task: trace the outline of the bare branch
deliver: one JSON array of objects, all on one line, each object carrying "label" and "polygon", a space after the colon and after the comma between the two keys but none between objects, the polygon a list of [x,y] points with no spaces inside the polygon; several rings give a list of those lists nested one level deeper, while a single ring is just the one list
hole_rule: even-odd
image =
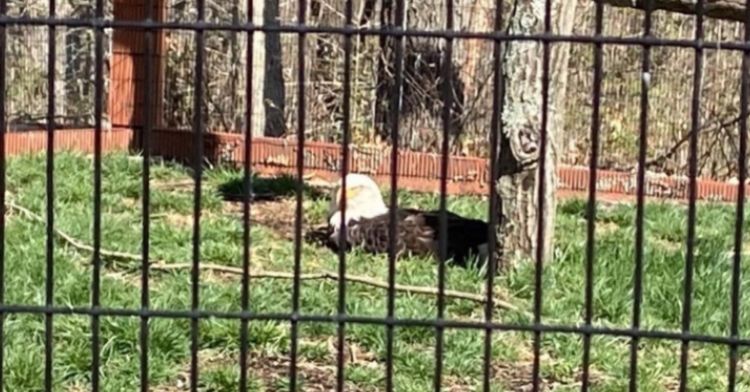
[{"label": "bare branch", "polygon": [[[745,12],[744,0],[705,0],[704,5],[704,15],[713,18],[744,22]],[[692,15],[695,14],[696,0],[652,0],[652,9]],[[646,0],[603,0],[604,3],[616,7],[633,8],[645,10]]]},{"label": "bare branch", "polygon": [[[662,153],[650,159],[646,163],[646,167],[650,167],[660,164],[674,156],[679,150],[690,138],[693,133],[692,130],[685,133],[680,140],[679,140],[668,149]],[[717,132],[739,123],[741,116],[737,116],[729,120],[719,123],[713,122],[709,124],[705,124],[697,129],[698,132],[708,131],[710,133]],[[631,166],[626,170],[631,170],[635,169],[635,166]]]}]

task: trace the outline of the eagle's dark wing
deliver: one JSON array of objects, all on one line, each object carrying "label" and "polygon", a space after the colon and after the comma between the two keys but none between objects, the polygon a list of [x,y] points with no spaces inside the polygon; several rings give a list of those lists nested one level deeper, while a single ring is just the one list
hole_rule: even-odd
[{"label": "eagle's dark wing", "polygon": [[[415,255],[423,255],[430,254],[433,250],[433,244],[434,234],[429,226],[425,225],[420,215],[398,210],[396,214],[396,235],[394,239],[397,258],[406,251]],[[350,222],[347,226],[347,241],[350,246],[359,247],[368,252],[375,253],[387,253],[389,245],[390,223],[389,214],[383,214],[372,218],[365,218]]]},{"label": "eagle's dark wing", "polygon": [[[397,257],[404,253],[409,253],[413,255],[430,255],[437,256],[439,242],[440,216],[439,211],[421,211],[413,209],[399,209],[396,213],[397,225],[395,244]],[[478,247],[487,243],[487,224],[479,220],[465,218],[447,211],[447,257],[452,259],[457,265],[465,265],[467,255],[480,253]],[[359,247],[368,252],[375,253],[384,253],[388,252],[389,224],[389,214],[384,214],[376,217],[350,222],[347,226],[347,241],[349,245]]]},{"label": "eagle's dark wing", "polygon": [[[304,237],[305,241],[320,246],[326,247],[333,251],[339,251],[337,231],[335,233],[332,226],[326,224],[311,229],[305,232]],[[346,247],[345,250],[349,250]]]},{"label": "eagle's dark wing", "polygon": [[[488,240],[488,226],[486,222],[480,220],[463,217],[446,210],[447,224],[447,258],[452,258],[454,263],[458,265],[463,265],[467,262],[466,258],[471,254],[475,255],[479,254],[479,247],[487,244]],[[435,235],[434,239],[436,252],[439,249],[440,211],[429,211],[419,212],[423,219],[425,225],[431,228]]]}]

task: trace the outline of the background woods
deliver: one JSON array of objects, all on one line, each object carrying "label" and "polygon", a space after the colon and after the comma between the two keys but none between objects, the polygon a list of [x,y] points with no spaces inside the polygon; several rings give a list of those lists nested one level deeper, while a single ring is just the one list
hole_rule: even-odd
[{"label": "background woods", "polygon": [[[650,97],[649,156],[650,170],[686,174],[691,83],[692,48],[653,48]],[[735,160],[737,135],[740,53],[706,50],[701,113],[704,136],[700,141],[699,175],[723,179],[736,176]],[[635,161],[639,104],[641,50],[638,46],[604,45],[602,100],[602,167],[631,170]],[[485,157],[488,153],[487,132],[491,121],[492,43],[475,40],[457,40],[453,46],[451,116],[452,152]],[[436,39],[405,38],[401,144],[420,151],[439,151],[442,95],[440,71],[445,42]],[[242,132],[244,119],[245,54],[248,34],[229,32],[206,32],[205,115],[208,130]],[[389,59],[393,43],[379,36],[353,38],[352,73],[352,132],[354,143],[385,144],[388,130],[384,125],[389,100],[383,98],[393,82]],[[337,141],[340,137],[343,71],[343,36],[317,34],[307,37],[305,75],[306,132],[309,140]],[[44,119],[46,110],[46,27],[16,26],[8,28],[8,112],[12,130]],[[93,34],[90,29],[58,28],[57,113],[60,124],[81,125],[93,123]],[[253,67],[255,76],[276,70],[265,79],[265,112],[271,113],[264,131],[268,135],[289,135],[296,130],[297,38],[295,34],[258,34],[267,53]],[[586,164],[589,141],[593,56],[591,44],[569,44],[568,90],[554,110],[559,113],[564,140],[559,147],[559,162],[570,164]],[[194,36],[190,31],[167,31],[162,124],[177,128],[190,128],[193,108]],[[466,31],[491,31],[494,24],[494,1],[459,1],[455,3],[455,28]],[[442,29],[446,26],[443,1],[408,2],[404,22],[409,28]],[[605,7],[604,35],[640,36],[644,12],[625,8]],[[695,30],[693,16],[656,11],[653,16],[653,34],[660,38],[691,39]],[[353,23],[359,27],[374,27],[396,23],[388,1],[354,0]],[[307,24],[341,27],[344,23],[344,0],[316,0],[308,2]],[[247,20],[246,2],[238,0],[225,2],[207,2],[207,21]],[[297,1],[265,2],[262,16],[265,23],[296,23]],[[706,41],[742,40],[742,24],[737,22],[706,19]],[[594,30],[594,2],[579,1],[574,12],[572,34],[591,35]],[[13,0],[9,2],[9,15],[43,16],[48,13],[47,0]],[[86,1],[70,0],[59,2],[56,12],[61,17],[90,17],[94,8]],[[170,0],[166,14],[169,21],[191,21],[196,17],[194,2]],[[504,20],[509,21],[512,2],[505,1]]]}]

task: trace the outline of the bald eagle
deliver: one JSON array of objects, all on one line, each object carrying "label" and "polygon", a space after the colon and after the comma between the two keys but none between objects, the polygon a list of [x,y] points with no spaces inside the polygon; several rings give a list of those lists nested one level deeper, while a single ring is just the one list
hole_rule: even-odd
[{"label": "bald eagle", "polygon": [[[330,236],[329,241],[335,247],[342,246],[346,249],[358,247],[369,253],[387,253],[389,244],[389,226],[390,218],[389,209],[385,204],[379,189],[375,182],[365,174],[348,174],[346,180],[346,189],[342,190],[339,184],[330,203],[328,224]],[[399,208],[396,212],[397,228],[395,242],[396,257],[406,254],[417,255],[425,255],[437,258],[439,254],[440,222],[440,210],[424,211],[407,208]],[[480,220],[466,218],[446,210],[447,222],[447,259],[451,259],[455,265],[466,266],[470,255],[474,255],[483,260],[487,257],[488,224]],[[341,199],[344,192],[346,193],[346,231],[343,244],[339,244],[341,224]]]}]

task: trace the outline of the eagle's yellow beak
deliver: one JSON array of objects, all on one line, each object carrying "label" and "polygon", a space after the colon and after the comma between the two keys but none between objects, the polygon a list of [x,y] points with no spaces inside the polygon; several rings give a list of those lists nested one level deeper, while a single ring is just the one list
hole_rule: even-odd
[{"label": "eagle's yellow beak", "polygon": [[[357,196],[361,191],[361,187],[347,187],[345,191],[346,193],[346,198],[347,200],[351,200]],[[342,203],[342,191],[343,190],[339,189],[336,196],[338,201],[338,205]]]}]

